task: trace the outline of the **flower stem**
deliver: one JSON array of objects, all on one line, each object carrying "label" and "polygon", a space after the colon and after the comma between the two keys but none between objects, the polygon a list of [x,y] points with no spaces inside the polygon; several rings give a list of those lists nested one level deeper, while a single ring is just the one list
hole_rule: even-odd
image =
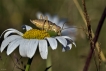
[{"label": "flower stem", "polygon": [[29,71],[31,63],[32,63],[33,58],[30,59],[29,57],[25,70],[25,71]]},{"label": "flower stem", "polygon": [[[51,58],[51,50],[49,46],[48,51],[49,51],[48,56],[46,63],[47,68],[51,66],[52,63]],[[52,71],[52,68],[51,68],[49,69],[48,70],[48,71]]]}]

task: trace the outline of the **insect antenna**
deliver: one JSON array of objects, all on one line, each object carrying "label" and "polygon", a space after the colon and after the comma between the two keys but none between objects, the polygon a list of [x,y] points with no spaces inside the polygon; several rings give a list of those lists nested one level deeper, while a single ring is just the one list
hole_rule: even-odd
[{"label": "insect antenna", "polygon": [[63,30],[65,23],[64,23],[61,29],[61,32]]},{"label": "insect antenna", "polygon": [[71,28],[83,29],[85,28],[77,27],[69,27],[67,28],[63,28],[62,30],[68,29]]},{"label": "insect antenna", "polygon": [[61,31],[65,29],[63,29],[65,24],[65,22],[62,26],[62,27],[59,33],[60,33],[61,36]]},{"label": "insect antenna", "polygon": [[74,28],[78,29],[87,30],[85,28],[81,27],[77,27],[73,26],[75,27],[71,26],[73,27],[64,28],[64,25],[67,23],[64,23],[60,31],[60,36],[62,31],[67,29]]},{"label": "insect antenna", "polygon": [[48,18],[49,17],[45,16],[45,20],[48,20]]}]

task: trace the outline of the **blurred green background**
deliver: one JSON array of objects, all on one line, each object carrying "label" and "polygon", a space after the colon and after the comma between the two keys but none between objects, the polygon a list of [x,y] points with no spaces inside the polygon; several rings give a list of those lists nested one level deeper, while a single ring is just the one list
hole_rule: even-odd
[{"label": "blurred green background", "polygon": [[[52,16],[54,15],[58,15],[60,19],[61,18],[66,18],[69,25],[73,25],[79,27],[83,26],[84,28],[85,26],[84,22],[76,6],[73,1],[74,0],[0,0],[0,34],[6,29],[10,28],[14,28],[21,31],[22,29],[21,25],[22,26],[24,24],[30,25],[34,27],[30,21],[30,19],[36,19],[36,14],[37,12],[48,13]],[[56,50],[52,51],[52,67],[53,71],[82,71],[90,48],[89,46],[89,42],[84,31],[82,29],[78,29],[76,39],[75,41],[77,45],[76,49],[73,45],[73,47],[70,51],[64,52],[61,51],[61,46]],[[95,31],[102,13],[106,5],[106,0],[86,0],[86,4],[88,13],[90,18],[92,28],[95,33]],[[6,69],[5,71],[12,71],[14,66],[13,60],[15,60],[14,57],[14,53],[16,53],[20,58],[20,56],[18,53],[18,48],[12,55],[11,53],[11,57],[6,55],[6,51],[5,50],[2,54],[1,52],[0,55],[2,58],[0,60],[0,71],[4,71],[4,70],[1,69]],[[30,71],[44,71],[44,70],[46,67],[46,60],[41,59],[38,50],[34,57],[31,67]],[[101,31],[99,38],[100,47],[106,57],[106,31],[105,33],[106,27],[105,29],[106,23],[106,19],[105,21]],[[97,67],[96,69],[94,58],[92,58],[92,60],[90,64],[89,71],[97,71]],[[106,70],[106,66],[104,62],[101,62],[100,71],[104,71]],[[25,65],[26,64],[27,58],[21,58]],[[82,8],[82,0],[78,0],[78,2]],[[14,71],[20,71],[19,69],[15,68]],[[98,56],[96,56],[96,59],[98,63]],[[11,58],[13,58],[14,59],[12,60]]]}]

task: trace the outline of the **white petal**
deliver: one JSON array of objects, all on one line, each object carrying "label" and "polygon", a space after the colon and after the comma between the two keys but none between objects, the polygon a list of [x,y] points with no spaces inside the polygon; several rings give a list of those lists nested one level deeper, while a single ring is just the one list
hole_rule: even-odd
[{"label": "white petal", "polygon": [[69,36],[61,36],[61,37],[72,40],[73,41]]},{"label": "white petal", "polygon": [[1,34],[0,39],[4,33],[8,31],[15,30],[12,28],[8,29],[7,29]]},{"label": "white petal", "polygon": [[70,37],[66,36],[61,36],[63,37],[72,41],[72,42],[75,46],[76,48],[76,44],[75,43]]},{"label": "white petal", "polygon": [[29,41],[28,39],[24,39],[19,43],[21,43],[19,47],[19,52],[22,57],[27,57],[27,48]]},{"label": "white petal", "polygon": [[56,24],[60,23],[59,22],[59,20],[58,16],[54,16],[52,20],[51,21]]},{"label": "white petal", "polygon": [[55,37],[65,48],[67,44],[67,43],[66,39],[62,37],[58,36],[60,37]]},{"label": "white petal", "polygon": [[19,45],[22,39],[23,38],[19,38],[11,42],[8,46],[7,51],[7,55],[11,54]]},{"label": "white petal", "polygon": [[46,38],[48,41],[50,45],[53,50],[57,48],[57,42],[55,38]]},{"label": "white petal", "polygon": [[30,39],[29,42],[30,40],[30,44],[28,45],[29,47],[27,49],[27,57],[32,58],[34,55],[37,49],[38,44],[38,40],[34,39]]},{"label": "white petal", "polygon": [[76,45],[74,41],[73,43],[75,46],[76,48]]},{"label": "white petal", "polygon": [[45,40],[39,40],[39,51],[42,58],[43,59],[47,59],[48,51],[47,41]]},{"label": "white petal", "polygon": [[63,47],[62,52],[65,52],[65,49]]},{"label": "white petal", "polygon": [[1,53],[3,51],[10,42],[16,39],[23,38],[20,36],[16,35],[12,35],[10,36],[3,40],[3,41],[1,45]]},{"label": "white petal", "polygon": [[32,29],[32,27],[27,25],[24,25],[26,30],[27,31]]},{"label": "white petal", "polygon": [[4,34],[4,38],[8,37],[11,33],[15,33],[20,35],[21,36],[24,34],[20,32],[19,31],[14,29],[15,30],[9,31],[8,31]]},{"label": "white petal", "polygon": [[72,44],[70,44],[66,46],[69,46],[70,50],[72,48]]},{"label": "white petal", "polygon": [[64,52],[68,50],[71,50],[72,46],[72,44],[69,44],[65,47],[63,46],[62,52]]}]

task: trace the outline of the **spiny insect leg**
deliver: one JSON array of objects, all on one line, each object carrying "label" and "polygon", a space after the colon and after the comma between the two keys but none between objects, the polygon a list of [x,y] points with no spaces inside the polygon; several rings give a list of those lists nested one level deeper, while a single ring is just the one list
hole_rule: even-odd
[{"label": "spiny insect leg", "polygon": [[48,17],[46,15],[44,19],[47,20],[48,20]]},{"label": "spiny insect leg", "polygon": [[43,15],[41,13],[40,18],[41,19],[43,19]]}]

